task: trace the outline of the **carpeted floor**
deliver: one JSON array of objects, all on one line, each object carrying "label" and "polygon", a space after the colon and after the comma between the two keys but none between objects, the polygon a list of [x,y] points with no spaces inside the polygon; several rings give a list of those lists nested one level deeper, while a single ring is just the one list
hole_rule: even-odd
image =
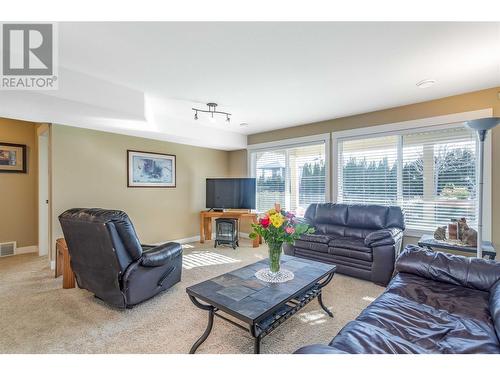
[{"label": "carpeted floor", "polygon": [[[77,288],[69,290],[62,289],[62,278],[54,279],[46,258],[35,255],[21,255],[0,259],[0,353],[187,353],[193,343],[204,331],[207,321],[207,314],[192,305],[185,292],[186,287],[266,257],[266,245],[254,250],[248,241],[242,240],[242,246],[235,251],[227,247],[214,249],[212,243],[185,245],[184,269],[181,282],[168,291],[130,310],[119,310],[111,308],[93,297],[91,293]],[[339,330],[382,292],[383,288],[368,282],[336,274],[334,279],[324,291],[324,303],[332,309],[335,317],[330,319],[320,308],[317,301],[313,301],[297,314],[264,339],[262,345],[262,353],[290,353],[302,346],[314,343],[328,343]],[[198,353],[253,353],[253,341],[248,334],[216,317],[213,332],[205,343],[198,349]]]}]

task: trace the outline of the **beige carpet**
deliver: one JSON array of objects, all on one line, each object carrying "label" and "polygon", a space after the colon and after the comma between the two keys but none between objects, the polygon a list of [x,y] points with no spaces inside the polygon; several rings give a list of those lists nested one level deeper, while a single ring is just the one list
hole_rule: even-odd
[{"label": "beige carpet", "polygon": [[[185,258],[182,282],[166,292],[130,310],[119,310],[111,308],[93,297],[91,293],[77,288],[69,290],[62,289],[62,278],[54,279],[46,258],[33,255],[21,255],[0,259],[0,353],[187,353],[193,343],[204,331],[207,321],[207,314],[193,306],[184,290],[188,286],[266,257],[266,245],[254,250],[248,241],[242,240],[242,246],[235,251],[230,248],[219,248],[214,251],[212,243],[187,245],[184,250]],[[326,343],[348,322],[356,317],[360,311],[382,292],[382,288],[371,283],[340,275],[336,275],[324,292],[324,303],[332,308],[335,318],[328,318],[315,300],[264,339],[262,345],[262,353],[290,353],[304,345],[315,343]],[[253,341],[247,333],[216,317],[213,331],[205,343],[198,349],[198,353],[253,353]]]}]

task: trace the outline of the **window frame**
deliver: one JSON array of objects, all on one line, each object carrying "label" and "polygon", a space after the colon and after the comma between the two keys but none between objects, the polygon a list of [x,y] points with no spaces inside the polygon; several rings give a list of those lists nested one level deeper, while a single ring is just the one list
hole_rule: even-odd
[{"label": "window frame", "polygon": [[[331,173],[332,179],[331,184],[331,202],[337,202],[337,194],[339,187],[339,161],[337,156],[339,149],[339,141],[391,135],[401,135],[425,131],[431,131],[461,127],[463,122],[470,120],[487,117],[491,117],[493,114],[492,108],[454,114],[388,124],[363,127],[343,131],[331,132]],[[483,233],[484,240],[491,240],[491,220],[492,216],[491,205],[491,176],[492,172],[491,131],[485,140],[484,155],[484,174]],[[410,228],[405,231],[405,235],[414,237],[418,237],[424,234],[432,234],[427,230]],[[397,149],[402,152],[402,148]]]},{"label": "window frame", "polygon": [[[265,152],[281,150],[295,147],[308,146],[324,143],[325,151],[325,202],[331,202],[331,153],[331,133],[324,133],[316,135],[294,138],[277,141],[255,144],[247,146],[248,157],[247,158],[247,168],[249,176],[254,178],[256,177],[255,160],[255,156],[257,152]],[[285,181],[286,185],[290,182]]]}]

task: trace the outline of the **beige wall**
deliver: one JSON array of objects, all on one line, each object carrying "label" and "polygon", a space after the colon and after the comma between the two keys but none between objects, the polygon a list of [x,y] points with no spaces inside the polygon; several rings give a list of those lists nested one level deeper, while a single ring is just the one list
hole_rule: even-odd
[{"label": "beige wall", "polygon": [[[52,152],[53,172],[52,176],[53,206],[53,240],[63,236],[57,217],[66,209],[77,207],[96,207],[120,209],[128,213],[143,243],[154,243],[174,239],[188,238],[199,234],[199,211],[205,208],[205,178],[210,177],[224,177],[228,175],[228,152],[115,134],[58,125],[52,125]],[[127,188],[127,149],[176,154],[177,188]]]},{"label": "beige wall", "polygon": [[[248,136],[248,144],[254,144],[329,132],[411,120],[449,114],[489,108],[493,108],[493,115],[500,117],[500,87],[495,88],[414,104],[346,117],[267,132],[252,135]],[[500,127],[492,131],[492,186],[500,186]],[[497,189],[492,188],[492,230],[493,242],[500,246],[500,194]],[[234,153],[230,157],[230,162],[234,167],[233,173],[237,174],[236,165],[243,165],[238,161],[241,155]],[[407,238],[406,242],[415,242],[415,238]]]},{"label": "beige wall", "polygon": [[[500,101],[498,97],[498,92],[500,92],[500,87],[474,92],[461,95],[453,96],[431,101],[419,103],[372,112],[303,125],[267,132],[250,135],[248,137],[248,144],[254,144],[284,139],[351,129],[430,117],[449,114],[488,108],[493,108],[494,115],[500,116]],[[496,129],[494,137],[497,142],[500,140],[500,129]]]},{"label": "beige wall", "polygon": [[27,173],[0,173],[0,242],[17,241],[17,246],[20,247],[37,245],[38,241],[38,233],[37,174],[37,148],[36,125],[33,123],[2,118],[0,118],[0,142],[23,144],[27,144]]},{"label": "beige wall", "polygon": [[247,177],[247,150],[238,150],[234,151],[229,151],[229,177]]}]

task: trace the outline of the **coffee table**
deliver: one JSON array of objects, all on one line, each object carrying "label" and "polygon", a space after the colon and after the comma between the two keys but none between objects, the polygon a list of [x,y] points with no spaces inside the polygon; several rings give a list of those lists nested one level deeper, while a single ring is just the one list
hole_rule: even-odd
[{"label": "coffee table", "polygon": [[208,323],[204,333],[192,346],[190,354],[195,353],[198,348],[209,336],[216,316],[250,333],[254,339],[254,353],[260,353],[262,338],[267,335],[311,301],[316,298],[320,306],[333,319],[333,313],[322,303],[322,290],[332,279],[336,270],[336,266],[306,259],[283,255],[282,260],[282,267],[292,271],[295,275],[293,280],[283,283],[268,283],[258,280],[255,276],[255,272],[268,266],[268,259],[263,260],[224,274],[192,286],[188,287],[186,291],[190,299],[195,306],[208,312]]}]

